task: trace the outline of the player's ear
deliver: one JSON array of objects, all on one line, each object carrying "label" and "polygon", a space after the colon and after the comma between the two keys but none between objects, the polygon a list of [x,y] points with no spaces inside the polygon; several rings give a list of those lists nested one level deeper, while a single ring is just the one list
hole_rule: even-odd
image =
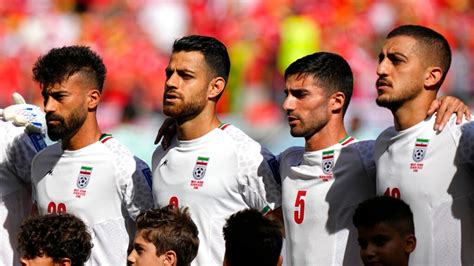
[{"label": "player's ear", "polygon": [[215,78],[214,78],[210,81],[208,89],[208,98],[211,99],[217,99],[219,95],[223,92],[224,88],[225,88],[226,82],[223,77],[217,77]]},{"label": "player's ear", "polygon": [[88,92],[87,106],[89,110],[96,110],[97,107],[100,101],[101,96],[101,92],[97,89],[93,88],[95,89],[90,89]]},{"label": "player's ear", "polygon": [[337,91],[330,96],[329,107],[331,111],[331,112],[336,113],[342,112],[345,101],[345,95],[343,92],[339,91]]},{"label": "player's ear", "polygon": [[405,236],[405,253],[408,254],[409,254],[415,250],[416,246],[416,238],[414,234],[409,234]]},{"label": "player's ear", "polygon": [[443,73],[442,69],[439,67],[428,67],[426,71],[424,83],[425,87],[429,89],[432,88],[437,88],[440,86],[436,86],[440,81],[442,77]]},{"label": "player's ear", "polygon": [[176,252],[172,250],[169,250],[165,252],[164,257],[164,265],[175,266],[176,266],[178,262],[177,261],[177,257]]}]

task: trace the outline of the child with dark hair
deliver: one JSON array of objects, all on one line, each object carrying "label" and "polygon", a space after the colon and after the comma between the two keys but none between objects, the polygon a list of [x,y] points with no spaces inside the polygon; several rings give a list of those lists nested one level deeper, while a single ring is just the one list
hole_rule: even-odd
[{"label": "child with dark hair", "polygon": [[283,239],[281,226],[279,222],[263,215],[259,211],[252,209],[246,209],[235,213],[228,218],[226,224],[223,229],[226,251],[225,250],[224,266],[246,265],[273,266],[282,264],[281,252]]},{"label": "child with dark hair", "polygon": [[92,245],[91,237],[84,222],[75,216],[67,213],[60,213],[56,214],[50,214],[43,216],[36,216],[24,221],[20,228],[20,232],[18,236],[19,252],[22,256],[20,259],[22,265],[83,265],[88,259],[91,253]]},{"label": "child with dark hair", "polygon": [[358,238],[361,257],[365,265],[371,265],[375,264],[382,265],[408,265],[410,253],[414,251],[416,246],[415,227],[414,229],[413,215],[408,205],[400,199],[386,196],[379,196],[367,200],[359,204],[353,217],[353,222],[358,231]]},{"label": "child with dark hair", "polygon": [[133,245],[135,247],[128,258],[128,263],[135,266],[151,266],[155,265],[186,266],[190,265],[196,256],[198,251],[199,245],[198,231],[197,227],[190,216],[187,208],[175,208],[171,205],[157,209],[153,209],[142,212],[136,219],[137,231]]}]

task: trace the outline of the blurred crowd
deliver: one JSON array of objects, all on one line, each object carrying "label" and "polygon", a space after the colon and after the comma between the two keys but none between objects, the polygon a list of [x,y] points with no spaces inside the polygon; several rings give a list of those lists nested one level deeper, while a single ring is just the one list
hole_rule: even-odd
[{"label": "blurred crowd", "polygon": [[41,105],[40,90],[32,81],[31,70],[33,62],[52,47],[74,44],[84,44],[101,54],[108,69],[108,74],[105,87],[102,128],[109,129],[148,115],[160,113],[164,78],[164,69],[167,65],[172,42],[178,37],[189,34],[212,35],[223,41],[229,49],[232,65],[230,80],[226,92],[220,102],[219,111],[223,114],[237,115],[251,127],[262,127],[281,124],[283,119],[280,105],[284,96],[282,72],[290,62],[306,54],[321,50],[336,52],[344,56],[352,67],[355,78],[355,91],[349,119],[360,126],[354,126],[354,132],[368,121],[378,121],[378,112],[371,112],[375,93],[376,63],[381,41],[388,31],[398,24],[420,24],[433,28],[446,36],[453,50],[453,64],[442,92],[460,97],[470,103],[474,90],[473,82],[474,34],[474,3],[469,0],[389,0],[383,1],[365,0],[131,0],[8,0],[0,3],[0,107],[11,103],[10,95],[14,90],[22,93],[30,101]]}]

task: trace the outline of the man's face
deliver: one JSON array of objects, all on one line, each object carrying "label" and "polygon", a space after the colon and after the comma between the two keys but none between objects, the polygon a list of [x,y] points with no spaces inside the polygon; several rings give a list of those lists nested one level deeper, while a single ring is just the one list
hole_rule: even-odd
[{"label": "man's face", "polygon": [[209,70],[203,54],[197,51],[187,52],[181,52],[173,53],[166,69],[166,80],[163,99],[163,113],[180,121],[186,121],[195,117],[203,111],[206,106],[208,99],[207,93],[209,84],[211,80]]},{"label": "man's face", "polygon": [[48,136],[54,141],[71,137],[80,129],[87,117],[88,110],[86,105],[87,89],[84,88],[85,82],[81,77],[79,73],[76,73],[60,84],[58,83],[42,90],[42,93],[44,101],[44,109],[46,116]]},{"label": "man's face", "polygon": [[307,139],[311,137],[318,132],[328,123],[331,112],[328,107],[329,99],[327,94],[323,89],[316,85],[314,78],[310,75],[299,76],[297,75],[291,75],[286,81],[286,87],[285,91],[286,97],[283,103],[283,109],[286,111],[291,135],[294,137],[304,137]]},{"label": "man's face", "polygon": [[375,102],[380,106],[385,107],[392,110],[413,99],[419,95],[424,88],[425,71],[426,69],[422,61],[422,52],[420,47],[414,38],[407,36],[397,36],[386,40],[382,49],[379,55],[379,61],[377,69],[378,78],[376,84],[377,91],[378,95]]},{"label": "man's face", "polygon": [[128,257],[128,261],[131,265],[138,266],[155,266],[170,265],[166,259],[165,254],[158,256],[156,252],[156,248],[154,244],[145,240],[142,235],[142,231],[138,231],[135,237],[133,244],[134,248]]},{"label": "man's face", "polygon": [[360,247],[360,251],[361,257],[365,265],[377,266],[382,265],[400,265],[398,266],[408,265],[408,254],[415,248],[410,246],[410,242],[407,242],[407,238],[402,238],[399,232],[395,230],[392,226],[390,226],[385,223],[380,223],[372,227],[358,227],[358,240]]}]

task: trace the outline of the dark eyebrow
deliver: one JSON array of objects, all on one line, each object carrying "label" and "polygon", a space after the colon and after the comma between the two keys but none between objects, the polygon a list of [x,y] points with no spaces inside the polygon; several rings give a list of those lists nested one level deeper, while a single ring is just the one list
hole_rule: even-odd
[{"label": "dark eyebrow", "polygon": [[408,59],[408,58],[405,54],[398,52],[390,52],[392,53],[387,53],[387,56],[393,56],[400,57],[404,59]]}]

